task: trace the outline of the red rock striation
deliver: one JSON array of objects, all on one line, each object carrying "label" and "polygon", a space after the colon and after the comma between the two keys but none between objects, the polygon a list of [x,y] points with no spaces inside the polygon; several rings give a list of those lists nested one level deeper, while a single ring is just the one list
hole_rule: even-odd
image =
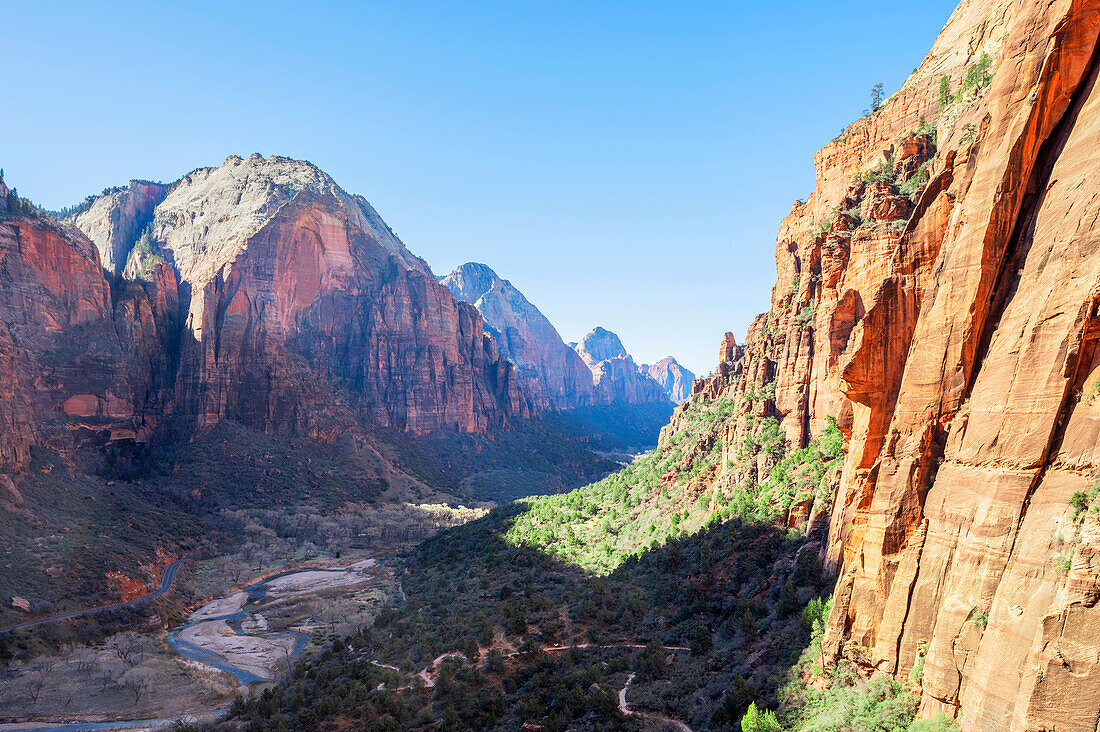
[{"label": "red rock striation", "polygon": [[[834,416],[848,440],[846,460],[832,506],[813,506],[815,515],[831,508],[827,562],[839,575],[826,640],[826,652],[905,681],[919,665],[922,714],[956,714],[963,729],[1095,729],[1100,719],[1100,523],[1090,487],[1100,483],[1096,449],[1100,418],[1100,183],[1100,90],[1097,86],[1100,3],[1078,0],[1031,3],[963,0],[920,67],[879,111],[856,122],[816,155],[817,189],[807,202],[797,202],[780,228],[771,310],[752,324],[742,354],[727,339],[716,375],[695,383],[693,400],[737,395],[740,412],[726,427],[727,443],[743,438],[757,416],[776,416],[792,447],[805,445]],[[949,97],[939,94],[945,76]]]},{"label": "red rock striation", "polygon": [[15,467],[27,460],[29,447],[42,440],[68,446],[74,438],[105,441],[148,434],[156,419],[145,410],[162,361],[154,314],[155,305],[140,286],[126,294],[116,311],[95,246],[79,232],[51,221],[20,217],[0,221],[0,420],[0,463]]}]

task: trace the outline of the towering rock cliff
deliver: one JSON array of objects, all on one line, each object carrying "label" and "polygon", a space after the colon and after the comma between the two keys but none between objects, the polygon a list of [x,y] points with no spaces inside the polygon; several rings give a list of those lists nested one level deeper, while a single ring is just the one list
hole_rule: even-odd
[{"label": "towering rock cliff", "polygon": [[530,395],[539,408],[571,408],[591,405],[594,401],[594,385],[591,371],[578,354],[563,342],[555,327],[522,293],[484,264],[466,263],[440,280],[459,300],[472,304],[480,311],[503,356],[515,364],[518,377],[525,392]]},{"label": "towering rock cliff", "polygon": [[160,411],[155,398],[150,396],[166,379],[166,367],[156,322],[164,306],[141,285],[128,288],[114,301],[95,247],[84,235],[50,220],[18,215],[0,221],[0,465],[18,466],[27,459],[30,446],[42,441],[71,446],[73,439],[103,441],[147,435],[157,421],[147,410]]},{"label": "towering rock cliff", "polygon": [[291,430],[323,438],[357,426],[381,426],[420,434],[439,428],[478,432],[530,412],[530,403],[474,307],[457,301],[420,259],[410,254],[365,200],[348,194],[311,164],[282,158],[231,157],[220,167],[195,170],[171,186],[137,182],[94,199],[66,225],[40,215],[6,212],[0,226],[0,389],[3,393],[0,459],[8,468],[20,466],[35,441],[61,443],[94,435],[96,439],[145,438],[168,416],[200,430],[227,419],[264,431]]},{"label": "towering rock cliff", "polygon": [[640,404],[657,402],[668,404],[670,400],[662,385],[653,379],[636,365],[616,334],[601,327],[596,327],[573,346],[593,374],[597,402],[604,404]]},{"label": "towering rock cliff", "polygon": [[[738,413],[713,436],[739,446],[775,419],[792,448],[804,446],[835,417],[847,440],[847,457],[832,500],[819,496],[800,511],[814,524],[831,512],[825,559],[839,575],[825,650],[870,672],[920,679],[922,714],[956,714],[963,729],[1096,729],[1100,715],[1100,521],[1095,506],[1097,432],[1100,428],[1100,181],[1100,90],[1097,86],[1100,3],[1081,0],[1023,3],[1000,0],[962,0],[921,65],[881,108],[854,123],[816,155],[817,187],[807,202],[797,201],[780,228],[776,253],[778,275],[770,310],[751,325],[743,350],[727,337],[715,376],[696,383],[693,400],[732,398]],[[793,506],[785,520],[797,524]]]},{"label": "towering rock cliff", "polygon": [[679,404],[687,400],[691,396],[692,383],[695,379],[695,374],[682,366],[671,355],[651,365],[643,365],[639,368],[645,372],[648,376],[659,383],[674,403]]},{"label": "towering rock cliff", "polygon": [[347,194],[313,165],[283,158],[254,155],[247,159],[230,157],[222,167],[197,170],[182,178],[156,209],[152,229],[155,248],[178,272],[186,308],[178,392],[179,410],[203,427],[226,417],[263,429],[285,427],[322,435],[350,416],[383,426],[420,433],[443,427],[476,432],[527,411],[510,366],[484,334],[481,315],[471,306],[458,302],[434,277],[425,263],[407,251],[365,199]]}]

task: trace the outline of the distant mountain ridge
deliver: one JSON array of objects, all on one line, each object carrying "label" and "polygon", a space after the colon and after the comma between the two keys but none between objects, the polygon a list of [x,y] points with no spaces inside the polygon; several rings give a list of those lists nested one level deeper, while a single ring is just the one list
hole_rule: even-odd
[{"label": "distant mountain ridge", "polygon": [[639,366],[647,373],[649,377],[660,383],[673,402],[679,405],[691,397],[692,384],[696,377],[694,373],[679,364],[674,357],[668,356],[654,364]]},{"label": "distant mountain ridge", "polygon": [[617,335],[601,327],[594,328],[579,344],[566,344],[548,319],[516,288],[486,265],[472,262],[460,266],[440,280],[459,300],[470,303],[481,312],[487,328],[498,343],[501,354],[515,364],[517,374],[526,391],[534,396],[535,404],[571,408],[590,406],[633,405],[670,402],[669,396],[661,384],[639,369]]},{"label": "distant mountain ridge", "polygon": [[481,312],[487,330],[494,336],[502,356],[515,364],[518,377],[539,408],[571,408],[593,405],[596,400],[591,372],[579,355],[565,344],[552,324],[521,292],[486,265],[472,262],[462,265],[440,280],[459,301],[470,303]]}]

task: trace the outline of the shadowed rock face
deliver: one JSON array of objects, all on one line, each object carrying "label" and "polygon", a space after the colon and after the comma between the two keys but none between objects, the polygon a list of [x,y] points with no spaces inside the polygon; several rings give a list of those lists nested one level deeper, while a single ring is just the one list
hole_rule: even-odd
[{"label": "shadowed rock face", "polygon": [[646,372],[648,376],[659,383],[674,403],[679,404],[687,400],[690,396],[695,374],[678,363],[671,355],[648,367],[644,365],[640,368]]},{"label": "shadowed rock face", "polygon": [[365,200],[345,193],[325,174],[305,162],[255,155],[247,159],[231,157],[221,167],[195,170],[170,187],[136,182],[98,198],[74,220],[89,233],[56,222],[23,218],[0,219],[0,421],[0,463],[17,468],[37,440],[63,447],[74,439],[145,438],[166,415],[200,429],[228,419],[262,430],[293,430],[324,438],[366,423],[417,433],[443,428],[479,432],[531,411],[529,399],[520,390],[512,365],[500,355],[476,308],[457,301],[420,259],[410,254]]},{"label": "shadowed rock face", "polygon": [[565,344],[552,324],[522,293],[484,264],[466,263],[440,280],[459,300],[472,304],[480,311],[503,356],[516,365],[517,376],[525,393],[529,394],[539,408],[572,408],[594,404],[594,387],[592,373],[576,351]]},{"label": "shadowed rock face", "polygon": [[[816,155],[817,188],[806,202],[797,202],[779,230],[771,310],[752,323],[743,349],[727,337],[715,376],[696,382],[694,398],[735,397],[742,413],[727,425],[726,444],[739,444],[761,416],[775,416],[794,448],[821,434],[829,416],[836,417],[849,446],[843,473],[832,508],[827,562],[840,574],[826,640],[826,652],[905,680],[915,665],[923,665],[921,714],[957,713],[963,729],[1096,729],[1100,707],[1100,520],[1095,512],[1077,513],[1068,500],[1099,482],[1096,451],[1100,420],[1100,262],[1100,90],[1097,86],[1100,5],[1094,2],[1019,3],[963,0],[920,67],[878,112],[856,122]],[[980,76],[982,54],[990,58],[988,81]],[[945,76],[951,98],[938,93]]]},{"label": "shadowed rock face", "polygon": [[174,294],[175,282],[168,272],[153,273],[148,288],[135,284],[118,291],[116,301],[105,278],[95,246],[80,232],[55,223],[20,217],[0,221],[0,422],[0,464],[17,467],[27,459],[30,445],[40,442],[69,445],[74,437],[101,442],[146,436],[156,424],[156,416],[164,407],[155,392],[167,385],[169,370],[158,321],[169,321],[174,303],[170,296],[161,297],[157,287],[168,281]]}]

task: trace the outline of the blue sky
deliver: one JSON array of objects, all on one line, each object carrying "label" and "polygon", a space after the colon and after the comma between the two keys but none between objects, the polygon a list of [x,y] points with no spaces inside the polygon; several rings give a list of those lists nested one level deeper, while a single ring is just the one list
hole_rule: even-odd
[{"label": "blue sky", "polygon": [[651,362],[670,353],[700,374],[712,370],[722,333],[732,329],[740,339],[754,314],[766,309],[774,274],[774,242],[780,219],[813,188],[812,154],[867,107],[870,87],[881,80],[892,93],[924,56],[955,2],[639,2],[256,3],[11,3],[5,8],[4,87],[0,116],[0,162],[9,183],[42,205],[57,208],[134,177],[172,181],[195,167],[219,164],[228,154],[279,154],[312,160],[346,188],[369,199],[410,248],[442,275],[464,261],[484,261],[520,288],[573,341],[597,324],[615,331],[639,361]]}]

